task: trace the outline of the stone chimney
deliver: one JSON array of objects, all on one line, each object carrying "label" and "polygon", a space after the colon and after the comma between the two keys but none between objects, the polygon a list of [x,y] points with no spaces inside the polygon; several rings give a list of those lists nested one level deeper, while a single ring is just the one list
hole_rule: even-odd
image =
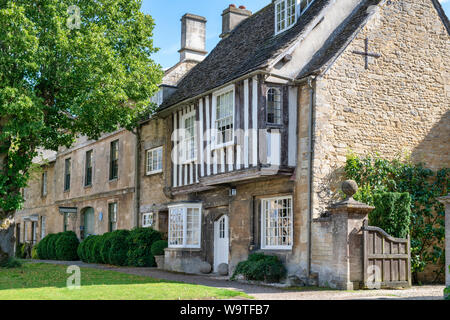
[{"label": "stone chimney", "polygon": [[207,19],[201,16],[190,14],[185,14],[181,19],[182,24],[181,49],[179,50],[180,54],[180,61],[184,61],[188,60],[200,62],[205,58],[207,53],[206,48],[206,25]]},{"label": "stone chimney", "polygon": [[238,8],[232,3],[228,8],[223,11],[222,16],[222,33],[219,37],[224,38],[228,36],[238,24],[252,15],[251,11],[247,10],[245,6],[241,6]]}]

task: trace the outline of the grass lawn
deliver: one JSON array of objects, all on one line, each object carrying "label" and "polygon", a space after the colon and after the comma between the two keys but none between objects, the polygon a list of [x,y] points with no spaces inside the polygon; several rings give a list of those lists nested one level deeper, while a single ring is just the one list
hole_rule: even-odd
[{"label": "grass lawn", "polygon": [[46,264],[25,263],[21,268],[7,269],[0,268],[0,300],[10,299],[15,300],[166,300],[189,299],[225,299],[239,296],[248,297],[244,293],[236,291],[183,283],[179,283],[110,271],[87,268],[81,268],[81,288],[69,290],[66,286],[66,282],[70,274],[66,274],[67,266]]}]

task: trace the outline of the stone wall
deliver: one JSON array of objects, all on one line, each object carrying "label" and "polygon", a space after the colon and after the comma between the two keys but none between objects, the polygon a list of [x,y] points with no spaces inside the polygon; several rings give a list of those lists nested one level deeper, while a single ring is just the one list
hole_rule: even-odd
[{"label": "stone wall", "polygon": [[[377,151],[382,157],[391,158],[408,154],[412,160],[425,162],[428,167],[436,169],[450,166],[450,141],[448,133],[450,126],[449,86],[450,80],[450,44],[448,34],[431,1],[427,0],[386,1],[324,75],[316,81],[316,89],[313,174],[314,184],[314,219],[326,212],[326,207],[339,196],[337,192],[347,154],[351,151],[359,155]],[[369,58],[369,70],[365,70],[364,57],[354,54],[353,51],[364,51],[364,40],[369,38],[369,51],[381,54],[379,59]],[[422,281],[430,280],[434,275],[430,273],[430,277],[423,277]],[[324,248],[332,244],[324,242]]]}]

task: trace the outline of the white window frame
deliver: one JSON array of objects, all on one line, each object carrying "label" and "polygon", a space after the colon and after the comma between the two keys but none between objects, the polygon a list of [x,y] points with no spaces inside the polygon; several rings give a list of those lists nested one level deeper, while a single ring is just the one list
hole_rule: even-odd
[{"label": "white window frame", "polygon": [[[152,227],[154,224],[154,213],[152,212],[146,212],[148,213],[143,213],[142,218],[142,227],[146,228],[148,227]],[[149,221],[151,222],[148,222]]]},{"label": "white window frame", "polygon": [[[213,93],[212,112],[212,136],[211,134],[212,149],[219,149],[227,147],[235,144],[235,111],[236,113],[235,106],[235,85],[233,84],[217,91]],[[232,140],[224,143],[218,143],[217,138],[219,132],[217,126],[217,103],[218,97],[229,93],[231,92],[232,97],[231,102],[232,100]]]},{"label": "white window frame", "polygon": [[[168,238],[169,248],[183,248],[200,249],[201,247],[202,220],[202,204],[190,203],[183,203],[185,204],[180,204],[169,206],[169,215]],[[187,234],[188,230],[187,221],[187,215],[188,209],[198,209],[198,222],[197,220],[198,228],[197,232],[198,236],[197,241],[198,245],[187,244]],[[172,228],[173,228],[171,216],[173,210],[181,210],[182,218],[182,244],[175,245],[171,244]]]},{"label": "white window frame", "polygon": [[[150,175],[160,173],[163,171],[163,146],[159,146],[161,147],[158,147],[146,150],[146,175]],[[157,158],[160,151],[161,153],[161,161],[159,164],[157,159],[157,166],[160,165],[160,168],[156,168],[158,169],[153,168],[153,161],[150,163],[152,163],[151,170],[149,163],[150,155],[151,153],[153,158],[154,157],[156,152],[156,156]]]},{"label": "white window frame", "polygon": [[[264,198],[260,200],[261,208],[261,249],[266,250],[292,250],[293,244],[293,227],[294,223],[293,218],[293,196],[282,196],[280,197]],[[289,231],[289,245],[266,245],[266,231],[265,227],[266,225],[265,202],[285,200],[286,199],[290,199],[290,211],[289,218],[290,222]]]},{"label": "white window frame", "polygon": [[[275,34],[276,35],[277,35],[289,29],[296,24],[299,15],[298,14],[300,7],[299,8],[300,3],[298,0],[294,0],[294,3],[295,2],[293,7],[295,11],[294,14],[294,21],[290,24],[288,26],[288,3],[293,0],[279,0],[275,2]],[[279,5],[282,5],[280,4],[284,4],[284,16],[283,20],[285,24],[283,28],[279,28],[278,10],[277,10]]]},{"label": "white window frame", "polygon": [[[197,133],[196,114],[195,110],[185,114],[181,117],[181,129],[182,135],[180,143],[181,143],[181,149],[180,147],[181,155],[181,160],[183,164],[187,164],[190,163],[195,162],[197,155]],[[187,131],[185,125],[185,120],[189,118],[193,118],[193,137],[187,137]],[[189,148],[188,149],[187,143],[192,140],[193,138],[194,143],[193,147],[194,149],[194,153],[193,157],[186,157],[186,153]]]},{"label": "white window frame", "polygon": [[[296,12],[298,13],[297,16],[301,16],[303,13],[307,11],[307,10],[315,0],[297,0],[297,6],[298,8]],[[306,1],[307,3],[306,7],[305,7],[302,12],[301,7],[301,3],[302,1]]]},{"label": "white window frame", "polygon": [[[283,124],[283,97],[281,88],[277,87],[270,87],[267,89],[266,96],[266,123],[269,125],[278,125],[278,126]],[[269,91],[274,90],[279,97],[279,110],[280,114],[279,121],[281,122],[269,122],[268,115],[269,117]]]},{"label": "white window frame", "polygon": [[41,240],[46,236],[46,216],[41,216],[40,221],[40,228],[41,230],[40,234]]}]

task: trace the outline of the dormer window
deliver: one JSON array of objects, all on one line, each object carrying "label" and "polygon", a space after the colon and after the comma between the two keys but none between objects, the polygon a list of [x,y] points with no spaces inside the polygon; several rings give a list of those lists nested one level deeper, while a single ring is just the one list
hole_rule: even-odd
[{"label": "dormer window", "polygon": [[298,17],[302,15],[309,7],[315,0],[277,0],[275,3],[275,35],[283,32],[292,27],[297,21]]},{"label": "dormer window", "polygon": [[297,15],[296,14],[296,0],[280,0],[275,3],[275,33],[278,34],[288,29],[293,26],[296,22]]}]

